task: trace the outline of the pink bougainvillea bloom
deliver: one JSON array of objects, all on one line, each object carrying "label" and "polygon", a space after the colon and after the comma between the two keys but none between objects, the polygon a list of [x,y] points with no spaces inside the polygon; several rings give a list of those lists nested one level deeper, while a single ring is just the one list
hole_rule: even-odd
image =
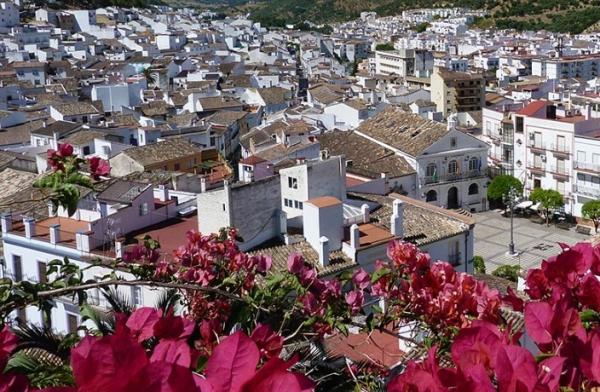
[{"label": "pink bougainvillea bloom", "polygon": [[98,179],[102,176],[107,176],[110,172],[110,167],[109,162],[98,157],[91,157],[88,161],[90,173],[94,179]]},{"label": "pink bougainvillea bloom", "polygon": [[278,357],[283,347],[283,337],[275,333],[269,325],[265,324],[258,324],[250,336],[260,350],[261,356],[267,359],[275,357]]}]

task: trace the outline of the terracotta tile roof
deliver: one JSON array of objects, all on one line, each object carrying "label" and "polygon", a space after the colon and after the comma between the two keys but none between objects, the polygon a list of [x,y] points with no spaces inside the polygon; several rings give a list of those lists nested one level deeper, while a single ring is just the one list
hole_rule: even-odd
[{"label": "terracotta tile roof", "polygon": [[322,134],[318,139],[321,145],[321,149],[327,149],[331,155],[344,155],[346,159],[347,165],[346,172],[351,173],[370,178],[379,178],[381,173],[385,173],[390,177],[398,177],[408,175],[415,173],[414,168],[402,157],[372,141],[357,134],[352,131],[333,131]]},{"label": "terracotta tile roof", "polygon": [[90,114],[98,114],[99,112],[97,108],[90,103],[82,102],[74,102],[58,105],[53,105],[54,108],[63,115],[72,116]]},{"label": "terracotta tile roof", "polygon": [[375,363],[388,368],[392,367],[400,362],[405,355],[399,348],[399,339],[389,334],[377,331],[369,333],[351,333],[346,336],[339,333],[325,339],[324,344],[325,349],[330,356],[337,357],[344,357],[349,359],[355,363]]},{"label": "terracotta tile roof", "polygon": [[266,162],[268,162],[267,161],[257,156],[253,155],[241,160],[240,159],[240,163],[250,165],[255,165],[259,163]]},{"label": "terracotta tile roof", "polygon": [[182,138],[172,138],[164,141],[143,146],[139,146],[126,149],[122,153],[128,156],[144,166],[151,166],[151,165],[193,155],[202,152],[201,148]]},{"label": "terracotta tile roof", "polygon": [[274,271],[281,270],[279,271],[287,270],[287,262],[289,255],[296,253],[300,254],[304,257],[305,261],[315,266],[318,272],[319,276],[323,276],[336,273],[356,267],[358,264],[352,260],[341,251],[336,251],[330,252],[329,264],[324,267],[319,263],[318,254],[307,241],[302,241],[287,245],[277,245],[269,247],[265,247],[257,248],[249,252],[249,254],[256,255],[269,255],[272,260]]},{"label": "terracotta tile roof", "polygon": [[310,199],[305,201],[305,204],[310,204],[316,207],[321,208],[325,208],[333,206],[343,204],[340,200],[335,197],[329,196],[320,196],[322,197],[318,197]]},{"label": "terracotta tile roof", "polygon": [[530,103],[518,111],[516,114],[526,116],[533,116],[548,105],[547,101],[540,100],[538,101],[534,101]]},{"label": "terracotta tile roof", "polygon": [[430,146],[448,133],[447,127],[441,123],[426,119],[416,114],[403,111],[395,107],[389,107],[361,124],[356,131],[406,153],[414,157],[418,156]]},{"label": "terracotta tile roof", "polygon": [[404,236],[405,240],[412,242],[419,246],[421,246],[466,232],[471,228],[466,216],[464,221],[459,218],[460,214],[453,215],[450,211],[403,196],[395,195],[393,197],[356,193],[349,193],[349,199],[361,200],[377,204],[371,210],[371,218],[378,223],[389,230],[392,211],[392,204],[394,199],[397,198],[405,202],[403,220]]}]

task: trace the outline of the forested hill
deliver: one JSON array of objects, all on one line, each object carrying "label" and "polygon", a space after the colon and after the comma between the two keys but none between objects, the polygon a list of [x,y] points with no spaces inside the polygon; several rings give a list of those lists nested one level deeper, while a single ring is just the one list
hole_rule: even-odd
[{"label": "forested hill", "polygon": [[321,24],[344,21],[357,18],[362,11],[375,11],[381,16],[397,14],[406,9],[440,6],[452,7],[457,6],[489,10],[490,17],[479,19],[476,23],[482,27],[493,27],[538,30],[544,29],[552,31],[576,33],[580,33],[600,20],[600,0],[450,0],[434,2],[430,0],[262,0],[199,0],[205,4],[209,3],[222,5],[230,12],[249,12],[252,18],[267,26],[282,26],[286,24],[299,24],[305,21]]}]

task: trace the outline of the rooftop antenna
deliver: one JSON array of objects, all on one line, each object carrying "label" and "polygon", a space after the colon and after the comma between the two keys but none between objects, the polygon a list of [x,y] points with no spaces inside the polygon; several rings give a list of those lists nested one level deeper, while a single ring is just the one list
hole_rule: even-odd
[{"label": "rooftop antenna", "polygon": [[561,57],[563,56],[563,47],[564,49],[563,43],[563,39],[562,35],[559,35],[558,40],[558,44],[557,48],[558,56]]}]

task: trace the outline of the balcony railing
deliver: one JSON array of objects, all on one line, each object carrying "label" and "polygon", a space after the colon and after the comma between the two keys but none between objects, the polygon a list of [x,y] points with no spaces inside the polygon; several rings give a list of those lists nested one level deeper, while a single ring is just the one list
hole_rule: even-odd
[{"label": "balcony railing", "polygon": [[559,144],[549,143],[537,142],[530,140],[528,144],[529,148],[531,149],[547,151],[556,152],[554,153],[571,154],[570,146],[566,144]]},{"label": "balcony railing", "polygon": [[594,198],[600,198],[600,187],[594,187],[586,186],[578,184],[574,184],[573,187],[573,193],[575,193],[581,195],[588,196]]},{"label": "balcony railing", "polygon": [[425,176],[421,178],[421,184],[430,184],[448,182],[458,181],[466,179],[480,177],[485,175],[485,171],[481,170],[468,170],[461,173],[448,173],[440,175],[430,176]]},{"label": "balcony railing", "polygon": [[582,171],[585,171],[595,173],[600,173],[600,165],[598,164],[587,163],[587,162],[576,161],[572,164],[574,165],[574,169]]},{"label": "balcony railing", "polygon": [[532,164],[528,164],[527,167],[528,170],[532,172],[535,172],[542,173],[546,171],[546,165],[544,164],[540,165]]},{"label": "balcony railing", "polygon": [[571,175],[570,174],[566,168],[562,167],[553,166],[549,165],[548,167],[547,165],[547,171],[557,176],[569,177]]}]

